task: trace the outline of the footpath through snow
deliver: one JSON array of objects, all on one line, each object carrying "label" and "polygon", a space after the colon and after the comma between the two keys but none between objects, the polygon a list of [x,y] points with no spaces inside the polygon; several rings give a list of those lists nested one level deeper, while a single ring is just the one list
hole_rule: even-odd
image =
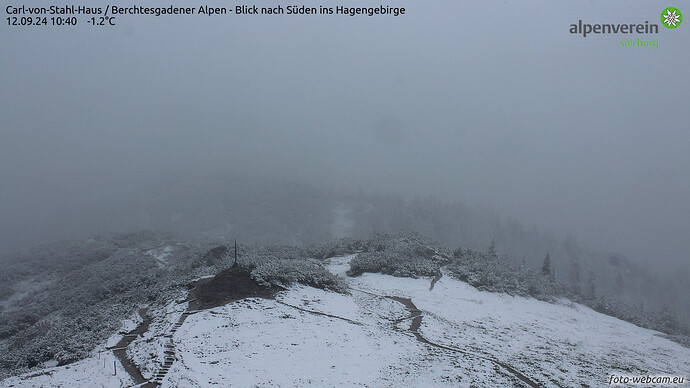
[{"label": "footpath through snow", "polygon": [[[431,286],[429,279],[413,279],[366,273],[356,278],[347,278],[352,294],[345,295],[302,286],[279,292],[274,299],[251,297],[197,312],[182,319],[182,310],[170,304],[163,316],[157,316],[145,334],[130,344],[127,354],[141,369],[147,379],[157,378],[163,387],[252,386],[343,386],[394,387],[545,386],[606,385],[609,376],[664,375],[690,376],[690,350],[658,336],[656,332],[638,327],[565,300],[554,305],[527,298],[482,292],[447,276],[436,276]],[[95,368],[107,354],[101,352],[88,359],[68,366],[47,369],[41,374],[19,376],[3,381],[1,386],[132,386],[129,376],[112,376],[112,368]],[[330,259],[328,269],[345,277],[351,256]],[[174,344],[173,352],[159,336],[169,332],[169,342]],[[155,373],[163,363],[166,374]]]},{"label": "footpath through snow", "polygon": [[[482,292],[449,277],[436,277],[432,288],[428,279],[399,278],[378,274],[365,274],[356,278],[346,278],[352,289],[351,296],[300,286],[277,294],[276,300],[250,298],[206,311],[189,318],[176,334],[178,359],[163,382],[165,386],[205,386],[211,384],[243,386],[415,386],[570,386],[578,384],[604,385],[609,375],[659,374],[688,375],[690,354],[687,349],[660,337],[656,333],[595,312],[583,306],[564,301],[559,304],[550,304],[526,298]],[[345,277],[352,256],[331,259],[328,267],[332,272]]]}]

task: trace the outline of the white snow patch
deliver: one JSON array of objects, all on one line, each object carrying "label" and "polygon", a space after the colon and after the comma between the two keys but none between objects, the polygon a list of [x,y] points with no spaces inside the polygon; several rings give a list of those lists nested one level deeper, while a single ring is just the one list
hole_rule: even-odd
[{"label": "white snow patch", "polygon": [[109,337],[106,341],[105,347],[110,348],[114,347],[123,337],[123,335],[128,333],[136,328],[139,324],[143,322],[142,318],[138,312],[134,312],[126,319],[122,321],[121,328],[114,334]]},{"label": "white snow patch", "polygon": [[[101,387],[113,388],[122,387],[130,387],[134,384],[117,358],[113,355],[112,351],[103,350],[86,359],[64,366],[49,368],[13,377],[0,381],[0,387],[52,387],[77,388],[82,387],[86,388]],[[113,365],[114,360],[117,371],[116,376]]]},{"label": "white snow patch", "polygon": [[357,254],[350,255],[341,257],[333,257],[326,260],[327,266],[326,266],[329,271],[333,273],[349,280],[346,273],[350,268],[349,263]]},{"label": "white snow patch", "polygon": [[168,264],[167,257],[172,254],[174,248],[170,245],[166,245],[166,246],[158,248],[152,249],[146,252],[146,254],[153,258],[156,262],[157,266],[162,269],[167,268]]}]

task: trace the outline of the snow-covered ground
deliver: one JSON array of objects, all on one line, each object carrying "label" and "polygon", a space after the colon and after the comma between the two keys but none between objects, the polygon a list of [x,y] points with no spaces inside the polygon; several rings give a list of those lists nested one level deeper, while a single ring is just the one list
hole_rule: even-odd
[{"label": "snow-covered ground", "polygon": [[138,325],[142,323],[143,319],[138,312],[133,312],[128,319],[123,320],[120,330],[107,339],[106,342],[105,347],[108,348],[114,347],[123,337],[127,333],[135,329]]},{"label": "snow-covered ground", "polygon": [[174,249],[171,245],[165,245],[165,246],[150,250],[145,253],[151,257],[155,260],[156,264],[159,268],[164,269],[168,267],[168,262],[167,257],[171,255]]},{"label": "snow-covered ground", "polygon": [[[189,316],[173,336],[176,360],[162,382],[165,387],[239,386],[282,387],[312,386],[425,387],[514,386],[522,384],[514,374],[494,361],[508,365],[541,386],[605,386],[609,376],[665,375],[690,377],[690,350],[659,336],[657,332],[640,328],[566,300],[552,304],[525,298],[482,292],[447,276],[442,277],[430,292],[428,279],[397,278],[376,273],[347,279],[352,288],[350,296],[298,285],[279,294],[276,300],[245,299]],[[108,369],[102,368],[103,361],[93,357],[66,367],[46,369],[52,375],[22,376],[3,381],[1,386],[58,386],[60,381],[65,386],[117,386],[128,383],[125,375],[112,376],[112,355]],[[131,353],[153,365],[161,349],[155,337],[166,331],[180,311],[171,305],[166,319],[151,327],[151,334],[133,343]],[[419,341],[407,330],[410,326],[409,311],[400,303],[381,296],[409,297],[424,314],[419,333],[430,341],[456,350],[439,348]],[[329,269],[342,276],[348,268],[349,257],[331,259]]]},{"label": "snow-covered ground", "polygon": [[[377,274],[365,274],[361,277],[347,279],[353,288],[350,296],[299,286],[280,294],[276,300],[253,299],[237,302],[191,316],[175,336],[178,352],[178,359],[163,384],[169,386],[206,386],[214,384],[244,386],[512,386],[520,383],[515,376],[486,359],[494,359],[509,365],[540,385],[572,386],[577,384],[604,385],[609,375],[690,375],[690,350],[658,336],[655,332],[597,313],[586,307],[566,301],[558,304],[550,304],[531,299],[483,292],[445,276],[429,292],[429,279],[399,278]],[[410,297],[424,313],[420,333],[431,341],[462,350],[457,352],[436,348],[419,342],[405,329],[409,328],[408,313],[400,303],[370,294]],[[348,268],[349,257],[331,259],[329,270],[342,276]]]},{"label": "snow-covered ground", "polygon": [[152,380],[155,373],[162,367],[165,357],[166,344],[170,342],[164,335],[171,333],[173,326],[180,318],[188,306],[188,302],[180,303],[173,301],[155,311],[149,311],[149,314],[155,318],[151,323],[145,333],[134,340],[127,349],[127,356],[136,363],[142,375],[147,379]]},{"label": "snow-covered ground", "polygon": [[35,372],[9,378],[0,382],[0,387],[15,387],[20,388],[37,387],[62,387],[66,388],[79,387],[105,387],[112,388],[133,386],[133,382],[124,370],[112,351],[101,349],[93,353],[91,357],[65,366],[48,368]]}]

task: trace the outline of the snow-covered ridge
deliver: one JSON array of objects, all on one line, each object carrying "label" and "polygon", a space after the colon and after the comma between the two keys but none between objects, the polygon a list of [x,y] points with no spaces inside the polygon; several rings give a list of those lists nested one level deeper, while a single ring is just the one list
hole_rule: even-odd
[{"label": "snow-covered ridge", "polygon": [[[606,385],[609,375],[669,375],[690,376],[690,350],[661,337],[657,333],[596,312],[584,306],[564,300],[551,304],[532,299],[480,291],[444,275],[430,291],[428,279],[414,279],[367,273],[347,280],[352,290],[348,295],[298,285],[278,294],[275,300],[255,298],[246,299],[190,315],[172,336],[175,346],[175,360],[162,382],[164,387],[249,386],[370,386],[374,387],[403,386],[518,386],[527,384],[508,369],[498,367],[492,360],[501,362],[540,386]],[[106,353],[97,353],[88,359],[68,366],[47,369],[45,374],[14,377],[2,382],[2,386],[39,386],[44,385],[85,386],[127,386],[126,376],[112,376],[112,366],[99,368]],[[130,352],[147,372],[155,370],[163,356],[160,334],[168,332],[185,306],[171,303],[152,324],[148,333],[133,343]],[[449,350],[420,342],[410,330],[410,310],[385,296],[410,298],[423,316],[417,333]],[[329,271],[343,276],[352,256],[330,259]]]}]

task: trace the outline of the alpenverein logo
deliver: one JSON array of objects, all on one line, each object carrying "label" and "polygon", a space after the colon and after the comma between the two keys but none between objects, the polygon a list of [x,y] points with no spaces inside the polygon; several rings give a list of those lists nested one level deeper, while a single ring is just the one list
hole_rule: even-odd
[{"label": "alpenverein logo", "polygon": [[667,7],[662,11],[660,19],[663,26],[670,29],[674,29],[678,27],[682,22],[682,14],[680,10],[674,7]]}]

